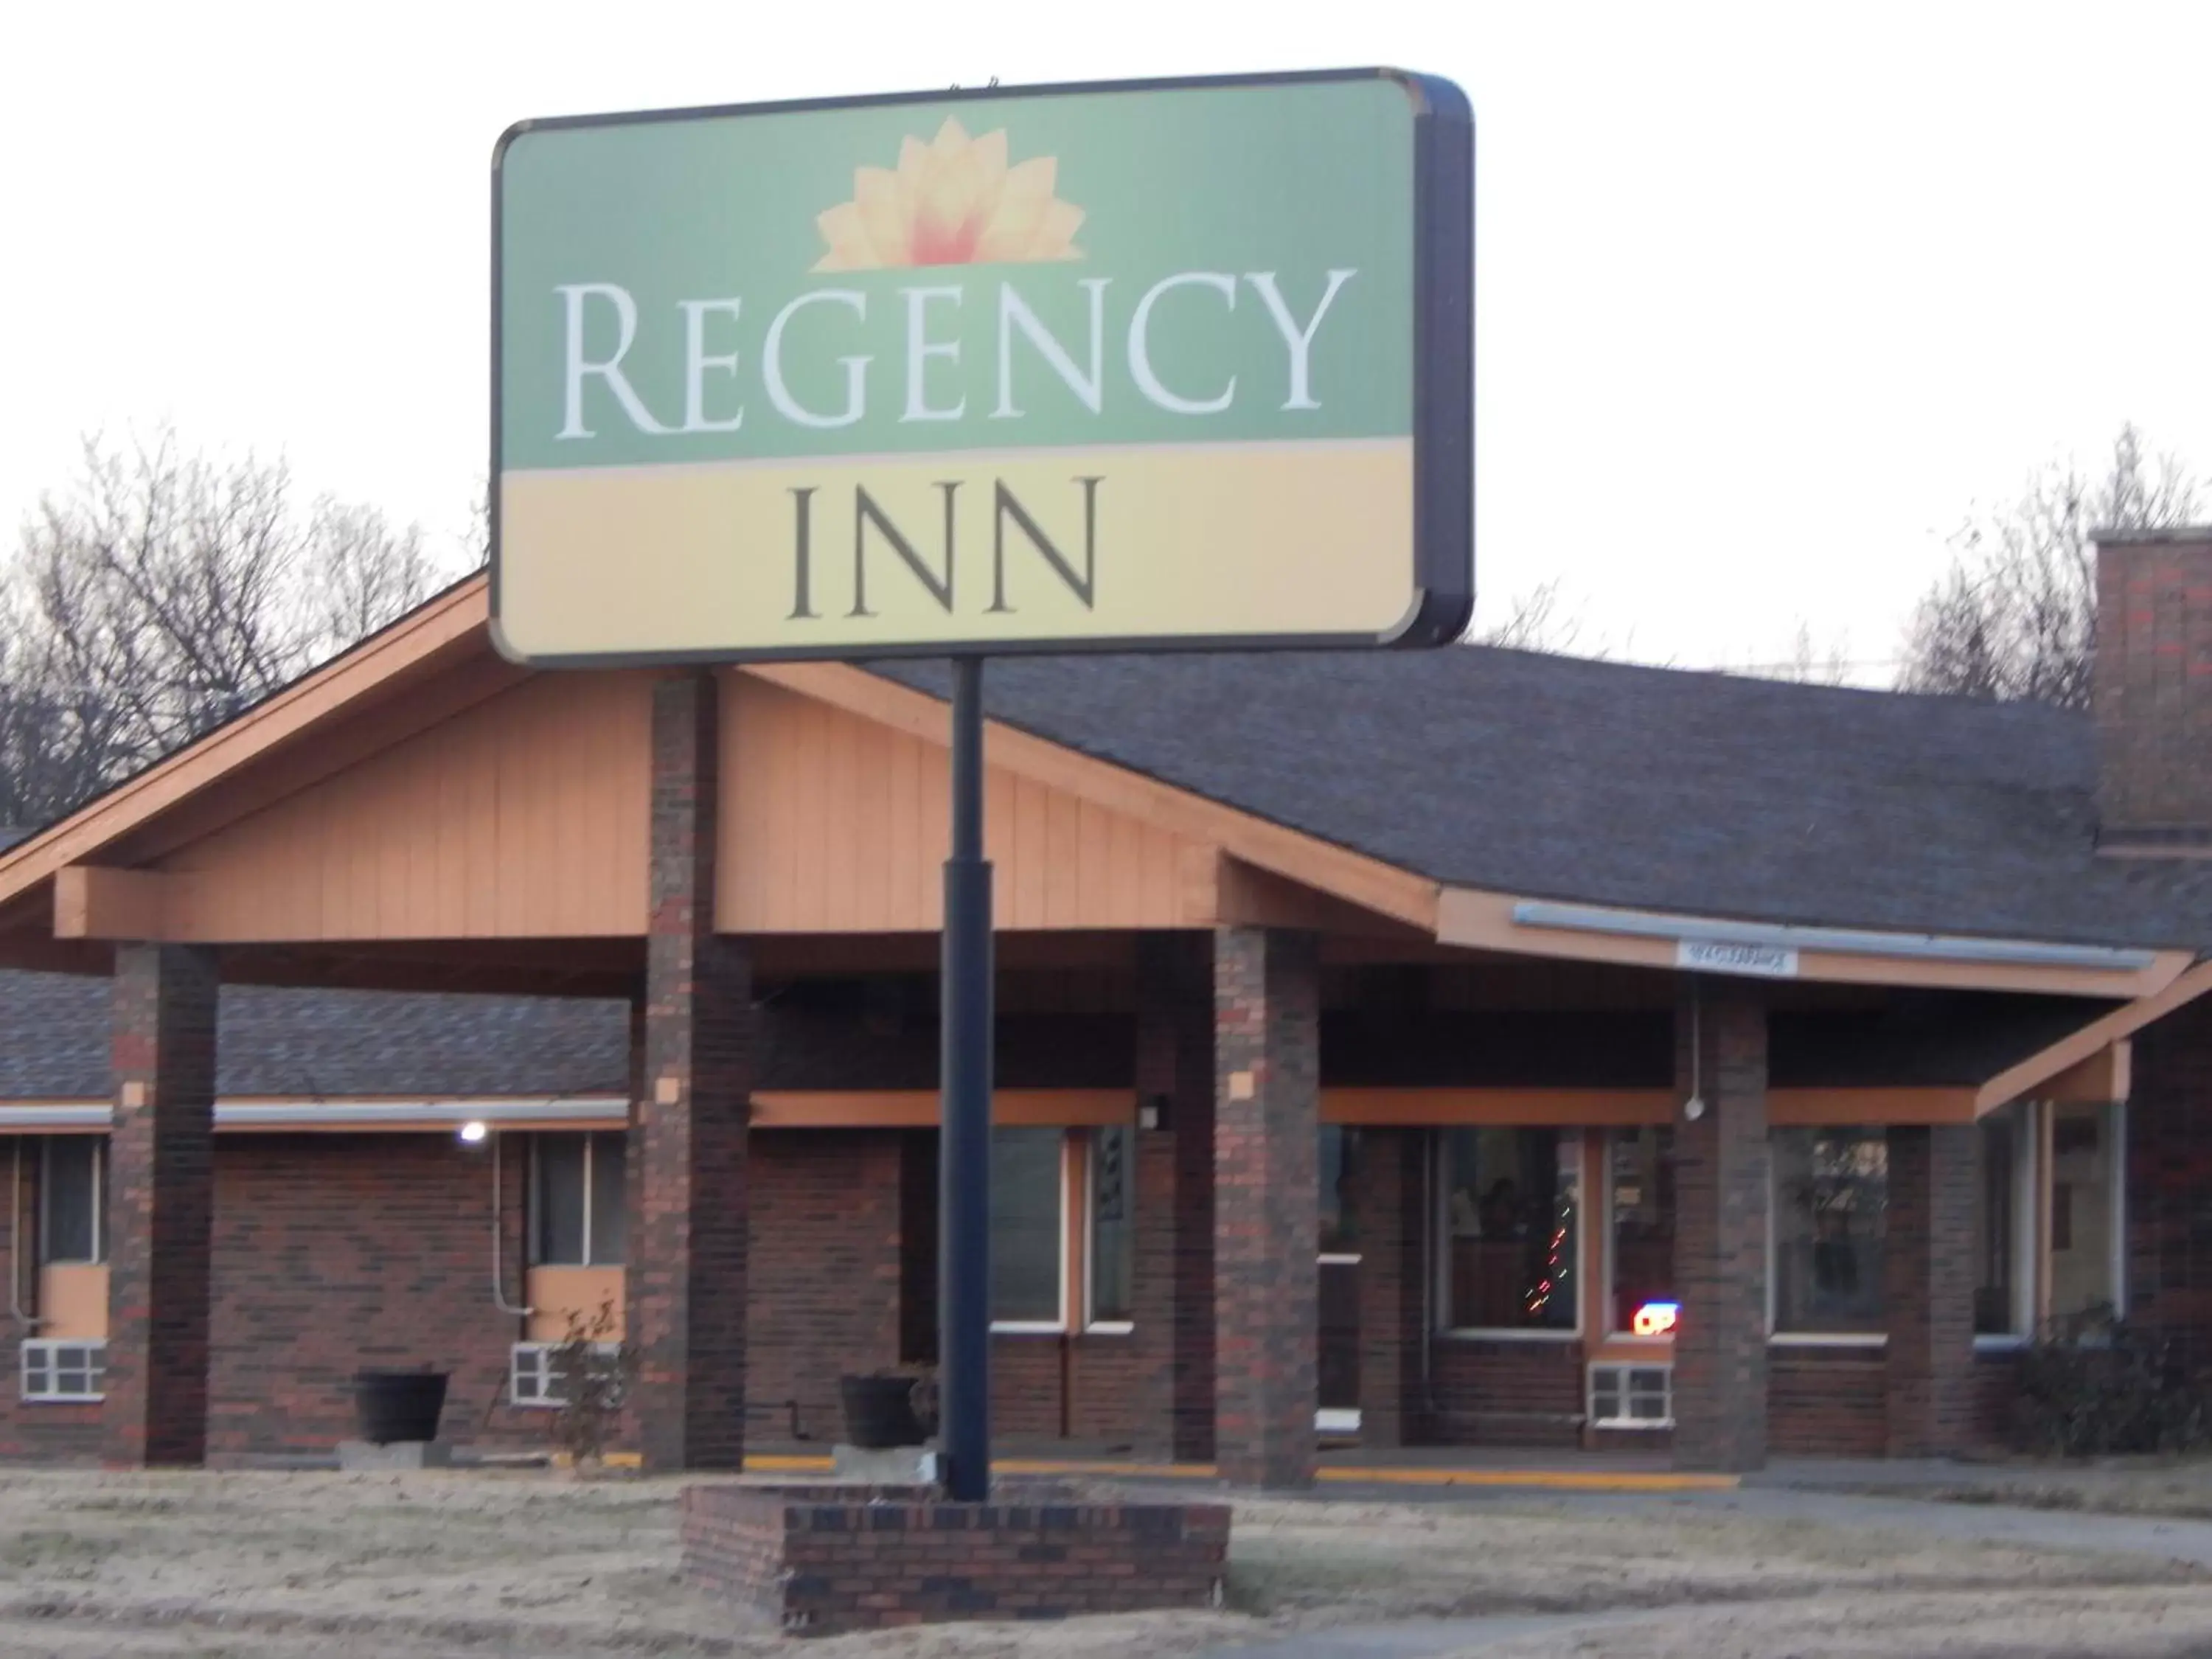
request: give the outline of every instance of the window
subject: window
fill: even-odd
[[[533,1180],[530,1256],[532,1266],[562,1267],[616,1265],[623,1260],[626,1227],[625,1178],[626,1136],[620,1131],[585,1133],[545,1133],[533,1138]]]
[[[2124,1311],[2119,1276],[2118,1243],[2120,1238],[2122,1108],[2093,1105],[2060,1105],[2051,1109],[2049,1247],[2051,1318],[2063,1328]]]
[[[98,1135],[48,1136],[42,1144],[40,1199],[40,1258],[42,1265],[98,1263],[106,1260],[106,1221],[103,1184],[105,1139]]]
[[[1672,1329],[1670,1320],[1656,1316],[1654,1310],[1672,1310],[1678,1304],[1674,1279],[1675,1157],[1673,1129],[1661,1125],[1614,1130],[1608,1145],[1607,1176],[1612,1241],[1609,1310],[1612,1334],[1657,1335]]]
[[[1590,1366],[1589,1413],[1592,1427],[1661,1431],[1672,1426],[1671,1367],[1664,1365],[1602,1364]]]
[[[1438,1269],[1443,1324],[1449,1329],[1571,1334],[1578,1328],[1579,1132],[1507,1127],[1462,1127],[1441,1133],[1445,1249]]]
[[[104,1394],[105,1341],[28,1340],[21,1344],[21,1394],[23,1400],[54,1402],[99,1401]]]
[[[1090,1285],[1088,1322],[1095,1325],[1126,1323],[1132,1319],[1132,1285],[1134,1261],[1135,1131],[1126,1125],[1092,1129],[1088,1136],[1089,1243]]]
[[[1317,1151],[1317,1168],[1320,1207],[1317,1237],[1321,1256],[1356,1256],[1358,1249],[1354,1208],[1352,1200],[1353,1167],[1357,1152],[1355,1133],[1338,1124],[1322,1125]]]
[[[1057,1127],[994,1127],[991,1139],[991,1316],[995,1325],[1060,1329],[1063,1324],[1063,1131]]]
[[[1887,1137],[1880,1127],[1781,1129],[1771,1135],[1774,1330],[1778,1334],[1832,1335],[1880,1334],[1884,1331],[1882,1255],[1887,1191]]]
[[[2025,1335],[2033,1322],[2033,1161],[2027,1106],[2016,1103],[1979,1121],[1976,1135],[1973,1331],[1978,1338]]]

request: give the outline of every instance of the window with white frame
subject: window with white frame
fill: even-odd
[[[561,1387],[561,1368],[557,1362],[560,1345],[548,1342],[520,1342],[512,1345],[510,1358],[510,1403],[517,1407],[559,1407],[567,1402]],[[593,1344],[596,1352],[608,1356],[620,1352],[618,1343]]]
[[[991,1249],[990,1311],[994,1326],[1014,1329],[1061,1329],[1065,1324],[1065,1132],[1059,1127],[1000,1127],[992,1130],[990,1211]]]
[[[1875,1337],[1885,1330],[1882,1255],[1886,1231],[1887,1135],[1881,1127],[1776,1129],[1771,1135],[1773,1330],[1778,1335]]]
[[[1674,1273],[1674,1239],[1676,1223],[1675,1150],[1673,1127],[1666,1125],[1615,1128],[1607,1140],[1606,1179],[1610,1244],[1607,1261],[1609,1334],[1662,1340],[1671,1336],[1679,1301]]]
[[[2124,1313],[2121,1263],[2124,1109],[2118,1105],[2063,1104],[2046,1108],[2051,1113],[2047,1251],[2050,1266],[2050,1316],[2059,1329],[2094,1325],[2101,1317]]]
[[[1440,1324],[1455,1332],[1568,1336],[1579,1328],[1581,1198],[1579,1132],[1546,1128],[1468,1127],[1444,1130],[1438,1134],[1443,1211],[1437,1278]]]
[[[2027,1103],[2016,1102],[1979,1120],[1975,1131],[1974,1216],[1975,1279],[1972,1327],[1977,1339],[1996,1342],[2026,1336],[2033,1325],[2033,1254],[2035,1200],[2033,1109]]]
[[[1089,1273],[1087,1323],[1095,1326],[1121,1326],[1132,1321],[1135,1233],[1136,1131],[1127,1124],[1092,1128],[1086,1135]]]
[[[102,1340],[26,1340],[21,1346],[21,1396],[26,1401],[56,1402],[100,1401],[103,1396],[106,1343]]]
[[[626,1229],[625,1172],[626,1136],[620,1131],[541,1133],[533,1137],[530,1260],[532,1266],[568,1267],[618,1265],[623,1261]]]
[[[46,1136],[41,1146],[39,1197],[39,1257],[41,1266],[96,1264],[106,1261],[106,1224],[104,1184],[105,1138],[98,1135]]]

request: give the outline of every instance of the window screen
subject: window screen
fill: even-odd
[[[532,1261],[539,1266],[586,1266],[587,1137],[581,1134],[559,1133],[540,1135],[535,1139],[535,1201]]]
[[[595,1133],[590,1139],[590,1254],[592,1265],[613,1265],[623,1262],[626,1241],[626,1136],[619,1131]]]
[[[1102,1322],[1123,1322],[1132,1318],[1131,1283],[1133,1266],[1135,1149],[1135,1133],[1126,1125],[1094,1129],[1090,1141],[1091,1236],[1091,1320]]]
[[[103,1145],[98,1135],[51,1137],[45,1141],[41,1200],[42,1260],[48,1263],[90,1263],[104,1260],[100,1182]]]
[[[1061,1320],[1061,1129],[1028,1127],[994,1128],[991,1142],[991,1314],[994,1322],[1055,1324]]]

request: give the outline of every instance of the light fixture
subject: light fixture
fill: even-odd
[[[1677,1328],[1680,1316],[1679,1303],[1654,1301],[1644,1304],[1636,1310],[1632,1322],[1632,1334],[1638,1337],[1648,1338],[1672,1334]]]
[[[489,1133],[488,1126],[483,1120],[471,1120],[462,1124],[458,1130],[458,1138],[463,1144],[473,1146],[481,1144],[487,1139]]]

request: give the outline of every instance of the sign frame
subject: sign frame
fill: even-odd
[[[1474,222],[1474,119],[1468,99],[1455,83],[1438,76],[1374,68],[975,88],[525,119],[507,128],[493,149],[491,198],[489,467],[487,474],[490,640],[507,659],[532,668],[645,667],[781,661],[854,661],[975,655],[1136,654],[1441,647],[1461,639],[1471,621],[1474,599],[1473,348]],[[541,654],[517,650],[501,627],[503,556],[501,501],[504,416],[503,261],[504,161],[514,142],[532,132],[916,105],[976,105],[1063,95],[1224,89],[1376,80],[1395,82],[1413,104],[1411,434],[1413,453],[1412,607],[1384,633],[954,639],[911,642]]]

